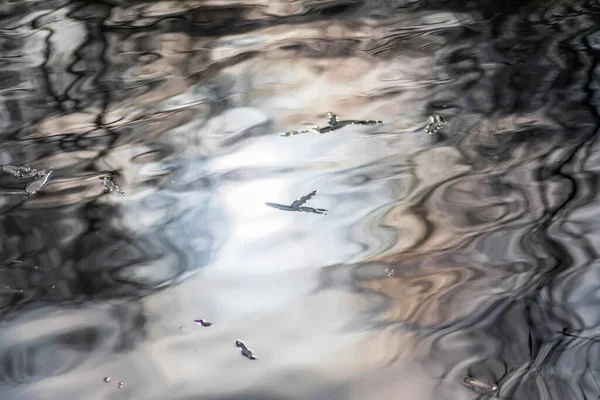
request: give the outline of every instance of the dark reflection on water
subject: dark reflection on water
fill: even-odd
[[[501,399],[587,399],[600,397],[600,295],[600,209],[596,203],[600,170],[598,142],[600,6],[596,1],[463,2],[455,1],[223,1],[87,2],[25,1],[0,2],[0,163],[53,170],[51,179],[35,196],[1,196],[0,323],[0,391],[6,399],[485,399],[494,394],[480,389],[498,384]],[[278,133],[323,125],[331,111],[342,120],[383,120],[383,125],[345,127],[327,133],[282,137]],[[327,216],[282,212],[263,203],[292,200],[316,190],[314,206],[330,210]],[[258,360],[242,358],[235,340],[246,342]],[[431,136],[426,131],[434,114],[447,122]],[[107,192],[104,178],[114,182],[125,193]],[[197,326],[199,318],[213,323],[209,329]]]

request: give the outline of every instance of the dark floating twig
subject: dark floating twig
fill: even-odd
[[[202,326],[205,327],[209,327],[213,325],[212,323],[202,319],[198,319],[193,321],[197,323],[197,324]]]
[[[443,116],[436,114],[433,115],[429,117],[429,123],[425,126],[424,131],[429,134],[432,135],[437,133],[446,123],[446,122]]]
[[[572,334],[568,332],[567,328],[566,328],[559,332],[565,336],[582,339],[596,342],[600,342],[600,339],[592,337],[583,336]]]
[[[104,176],[99,178],[102,182],[102,184],[105,188],[107,193],[115,192],[122,196],[126,195],[125,194],[117,184],[113,182],[111,178],[106,176]]]
[[[330,132],[344,127],[348,125],[374,125],[383,123],[383,121],[377,120],[344,120],[340,121],[335,113],[328,112],[328,125],[322,127],[314,126],[310,128],[304,130],[294,131],[289,131],[281,134],[281,136],[292,136],[305,133],[314,132],[322,134]]]
[[[246,346],[241,340],[236,340],[235,345],[241,350],[241,354],[250,359],[255,360],[256,358],[252,352]]]
[[[313,192],[301,197],[293,202],[291,205],[286,205],[275,203],[269,203],[271,202],[264,203],[268,206],[279,209],[285,211],[292,211],[312,213],[325,215],[328,211],[327,209],[307,207],[303,207],[301,206],[317,194],[317,191],[313,191]]]
[[[494,393],[498,393],[500,389],[498,384],[492,383],[486,383],[473,377],[464,377],[464,383],[469,386],[473,389],[477,391],[489,394]]]

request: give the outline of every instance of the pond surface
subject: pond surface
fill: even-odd
[[[597,139],[600,101],[600,4],[596,1],[234,0],[109,1],[23,0],[0,2],[0,234],[0,393],[7,400],[266,400],[509,399],[594,399],[600,396],[600,145]]]

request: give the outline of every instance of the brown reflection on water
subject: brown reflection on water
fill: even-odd
[[[464,300],[458,304],[453,304],[448,297],[452,297],[456,287],[464,286],[466,282],[473,283],[473,274],[466,268],[446,269],[439,265],[428,274],[423,271],[415,276],[396,276],[370,280],[360,282],[360,287],[388,295],[392,303],[381,317],[385,322],[402,321],[423,326],[448,324],[462,316],[470,314],[481,307],[480,302],[484,300],[485,295],[489,295],[489,288],[482,287],[479,302],[473,297],[468,301]],[[474,295],[475,289],[470,285],[469,295],[465,294],[466,298]],[[452,315],[457,312],[461,315]],[[407,274],[406,270],[401,272]]]

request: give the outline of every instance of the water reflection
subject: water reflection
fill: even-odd
[[[596,200],[597,169],[599,8],[589,1],[527,3],[431,1],[183,1],[86,3],[54,0],[0,3],[0,101],[0,164],[47,172],[27,191],[28,180],[5,183],[24,196],[0,196],[2,242],[0,270],[1,355],[0,384],[3,395],[13,399],[137,398],[142,399],[389,399],[487,398],[491,394],[513,399],[596,398],[600,393],[597,351],[598,224]],[[327,217],[275,211],[264,202],[294,198],[318,190],[317,206],[329,210]],[[308,132],[317,120],[329,124],[316,130],[335,134],[280,137],[281,132]],[[251,363],[236,353],[240,349],[261,356]],[[232,346],[241,337],[252,349]],[[210,321],[211,328],[199,329],[196,321]]]

